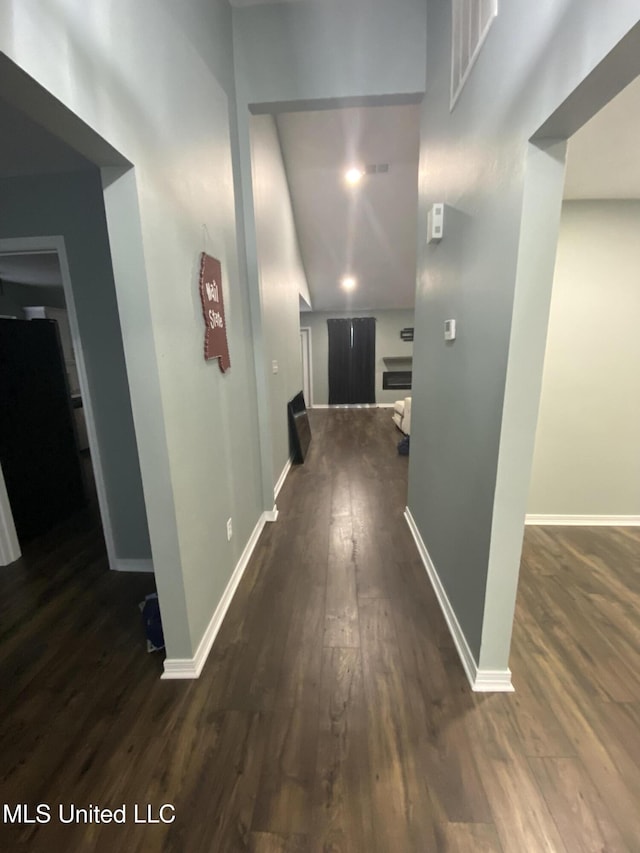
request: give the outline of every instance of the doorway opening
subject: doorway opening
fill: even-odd
[[[313,407],[312,378],[312,360],[310,327],[300,326],[301,355],[302,371],[302,387],[305,403],[308,408]]]
[[[19,544],[41,535],[88,504],[97,508],[96,479],[92,464],[81,383],[86,388],[86,373],[77,335],[72,333],[61,267],[57,251],[45,248],[29,252],[0,250],[0,313],[2,322],[0,376],[6,415],[0,422],[0,456],[8,504],[3,501],[2,510],[9,528],[13,522]],[[77,323],[74,312],[74,330]]]
[[[570,647],[558,642],[556,630],[545,631],[545,642],[560,664],[591,683],[595,694],[606,701],[635,701],[640,685],[634,675],[638,662],[625,609],[635,596],[637,559],[640,548],[640,455],[636,441],[640,430],[640,342],[636,328],[640,313],[640,289],[637,284],[640,267],[640,170],[637,165],[637,138],[640,109],[640,80],[638,76],[569,139],[561,217],[552,292],[524,542],[520,601],[532,613],[542,597],[553,602],[558,619],[578,642]],[[585,650],[590,662],[586,668],[583,655],[575,652],[577,646]]]
[[[534,648],[552,662],[544,689],[566,691],[574,701],[585,684],[593,695],[608,701],[625,701],[640,688],[632,673],[639,665],[625,608],[636,593],[635,569],[639,547],[640,495],[637,486],[640,464],[636,438],[640,422],[638,371],[640,356],[633,318],[640,316],[640,294],[636,286],[640,257],[636,243],[640,219],[640,173],[635,167],[640,63],[629,61],[629,46],[640,32],[636,27],[542,127],[527,184],[536,176],[537,209],[527,208],[526,188],[519,268],[530,267],[522,277],[523,293],[517,294],[510,357],[514,351],[519,385],[529,387],[520,397],[520,428],[530,416],[530,452],[520,451],[532,465],[511,653],[516,667],[535,676],[539,669],[527,667],[528,651]],[[552,262],[534,282],[530,272],[539,270],[532,251]],[[539,375],[523,370],[525,351]],[[569,139],[564,174],[565,150],[564,139]],[[523,310],[528,286],[527,316]]]
[[[3,405],[0,448],[0,551],[6,619],[18,625],[25,619],[24,604],[38,584],[55,598],[56,590],[80,600],[91,577],[97,592],[85,596],[88,609],[99,607],[98,588],[114,591],[114,601],[122,594],[130,611],[130,628],[139,632],[140,646],[144,650],[144,629],[137,609],[142,595],[155,590],[150,541],[114,275],[118,255],[107,226],[106,186],[112,191],[129,163],[5,58],[0,62],[15,85],[9,92],[11,102],[0,98],[0,126],[8,143],[0,145],[0,297]],[[126,581],[107,581],[108,569],[140,573]],[[41,107],[53,132],[38,122]],[[32,114],[21,109],[19,93]],[[61,136],[54,118],[59,111]],[[65,141],[72,138],[79,143],[77,148]],[[22,587],[22,597],[10,593]],[[111,167],[101,172],[100,161]]]
[[[637,135],[640,129],[640,80],[639,76],[572,136],[568,145],[563,200],[553,282],[527,519],[529,524],[583,526],[635,525],[640,522],[640,454],[637,448],[637,436],[640,432],[640,341],[636,328],[640,313],[640,289],[637,284],[640,267],[640,246],[636,237],[640,228],[640,170],[637,159]]]

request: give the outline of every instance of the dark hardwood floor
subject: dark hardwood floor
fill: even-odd
[[[399,456],[389,410],[312,411],[313,442],[306,465],[292,469],[279,497],[280,520],[266,527],[198,682],[160,681],[161,656],[146,654],[138,603],[153,583],[152,577],[108,573],[100,534],[88,515],[33,545],[19,564],[0,570],[0,803],[50,804],[51,823],[0,827],[0,850],[255,853],[424,853],[446,851],[521,853],[591,851],[640,851],[640,529],[537,528],[527,529],[512,656],[516,694],[472,694],[405,522],[407,459]],[[57,805],[128,807],[126,824],[59,824]],[[167,803],[176,807],[174,823],[134,824],[134,803],[142,815]]]

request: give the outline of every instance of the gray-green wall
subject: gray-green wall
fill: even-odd
[[[528,512],[538,516],[640,516],[640,336],[638,332],[640,309],[640,201],[568,201],[563,206],[553,289]]]
[[[287,404],[301,388],[301,356],[298,313],[299,293],[308,294],[308,287],[300,256],[288,187],[274,118],[269,115],[251,116],[252,176],[260,289],[260,300],[265,342],[264,355],[267,366],[268,393],[273,472],[276,482],[290,457]]]
[[[422,92],[425,86],[426,6],[424,0],[353,0],[309,0],[303,3],[279,3],[233,8],[234,46],[239,101],[246,104],[273,105],[307,103],[313,100],[385,95]]]
[[[62,286],[38,286],[2,281],[0,285],[0,315],[6,315],[24,318],[23,306],[44,306],[58,308],[65,308],[64,292]]]
[[[332,318],[363,316],[376,318],[376,377],[375,384],[376,402],[389,404],[412,393],[411,391],[382,390],[382,372],[388,369],[411,370],[411,363],[387,367],[382,359],[386,356],[402,356],[411,357],[413,352],[413,343],[403,341],[400,337],[401,329],[414,326],[414,312],[406,310],[378,310],[380,311],[342,312],[304,312],[300,314],[300,326],[311,328],[312,358],[312,399],[315,406],[328,405],[328,334],[327,319]]]
[[[603,17],[601,4],[592,0],[567,0],[549,5],[521,1],[499,4],[499,13],[454,110],[450,110],[451,3],[441,0],[428,3],[427,90],[422,113],[418,234],[426,234],[427,209],[434,202],[446,203],[444,234],[441,244],[420,243],[415,314],[414,377],[409,492],[409,505],[473,657],[483,670],[504,670],[507,666],[543,358],[545,330],[562,189],[563,150],[537,151],[527,142],[639,19],[637,3],[614,3]],[[567,135],[589,117],[584,98],[562,129],[547,132]],[[458,321],[457,341],[449,345],[443,339],[443,322],[450,317]],[[603,98],[611,87],[600,80],[599,93]],[[622,71],[620,86],[631,78]]]

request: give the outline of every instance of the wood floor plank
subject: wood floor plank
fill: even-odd
[[[273,711],[269,736],[265,747],[263,767],[253,818],[252,829],[256,831],[286,835],[297,834],[307,835],[312,827],[312,804],[318,737],[318,709],[292,708]]]
[[[498,727],[497,739],[504,756],[500,759],[483,754],[483,746],[472,738],[471,742],[479,765],[483,770],[483,782],[499,838],[505,851],[532,850],[548,853],[571,853],[571,848],[567,848],[561,838],[552,815],[525,757],[513,749],[509,736]],[[478,705],[478,716],[485,714],[487,709]]]
[[[526,679],[517,675],[514,679],[515,693],[509,702],[505,704],[505,711],[521,743],[523,752],[527,756],[567,757],[575,755],[575,749],[563,729],[548,702],[533,689]],[[513,651],[514,660],[520,662],[519,651]],[[516,667],[518,673],[520,668]]]
[[[353,516],[354,544],[354,551],[353,558],[355,566],[357,593],[358,598],[388,598],[388,585],[385,572],[385,555],[379,541],[375,520],[368,516],[369,509],[362,509],[359,514]]]
[[[176,814],[191,815],[191,820],[181,820],[171,824],[167,834],[168,849],[202,851],[219,850],[248,850],[254,806],[258,789],[259,775],[264,750],[266,719],[263,714],[235,711],[214,713],[210,723],[216,731],[216,742],[205,746],[205,760],[200,762],[198,772],[190,775],[189,783],[183,787],[175,802]],[[151,787],[148,794],[154,799],[154,791]]]
[[[525,663],[529,678],[554,707],[555,713],[575,749],[576,754],[583,764],[590,779],[613,817],[625,843],[633,849],[640,837],[640,824],[637,807],[640,795],[640,784],[636,778],[629,785],[609,751],[615,742],[613,731],[603,740],[593,728],[589,719],[590,697],[573,684],[566,674],[560,675],[555,665],[554,654],[550,649],[546,656],[533,655]]]
[[[378,851],[395,850],[436,849],[436,813],[428,791],[427,782],[419,773],[414,752],[414,730],[408,705],[389,601],[381,598],[360,599],[361,643],[367,714],[367,727],[372,779],[372,803],[375,837]]]
[[[359,647],[359,632],[355,564],[353,560],[354,550],[353,527],[351,518],[345,519],[341,517],[332,519],[327,570],[324,633],[323,644],[328,647]]]
[[[317,710],[322,664],[322,640],[324,620],[324,589],[303,583],[297,597],[296,606],[292,614],[283,654],[275,704],[277,708],[312,706]]]
[[[431,800],[437,802],[439,812],[448,822],[491,823],[492,818],[482,780],[482,769],[478,767],[470,745],[466,715],[473,712],[474,704],[462,668],[448,665],[447,659],[429,638],[421,609],[414,601],[406,600],[403,607],[394,607],[395,631],[402,657],[406,692],[411,706],[417,733],[415,752],[419,770],[428,781]]]
[[[360,652],[353,648],[325,648],[320,705],[319,736],[313,802],[312,851],[339,851],[374,850],[370,773]]]
[[[503,849],[493,824],[465,823],[449,823],[446,828],[443,849],[447,853],[502,853]]]
[[[630,853],[601,798],[588,778],[587,773],[578,758],[530,758],[529,762],[568,850],[578,853],[600,853],[605,850],[615,853]]]
[[[592,688],[596,690],[600,698],[606,701],[640,701],[640,679],[619,654],[619,650],[609,639],[609,631],[600,629],[597,621],[586,616],[584,600],[580,600],[580,591],[569,591],[555,579],[539,588],[537,594],[547,600],[560,616],[550,631],[563,648],[565,658],[577,675],[584,673],[583,680],[587,678]]]
[[[634,762],[636,767],[640,769],[640,705],[633,703],[608,703],[597,706],[597,715],[606,727],[607,731],[607,741],[609,737],[609,731],[614,732],[617,741],[624,750],[627,758]]]
[[[254,832],[250,838],[250,853],[306,853],[310,848],[310,843],[308,838],[303,835],[277,835],[272,833]]]

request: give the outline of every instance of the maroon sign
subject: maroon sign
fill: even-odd
[[[230,360],[227,337],[221,277],[221,266],[219,261],[203,252],[201,256],[200,281],[199,285],[204,319],[206,328],[204,350],[205,360],[218,358],[221,371],[225,372],[230,366]]]

